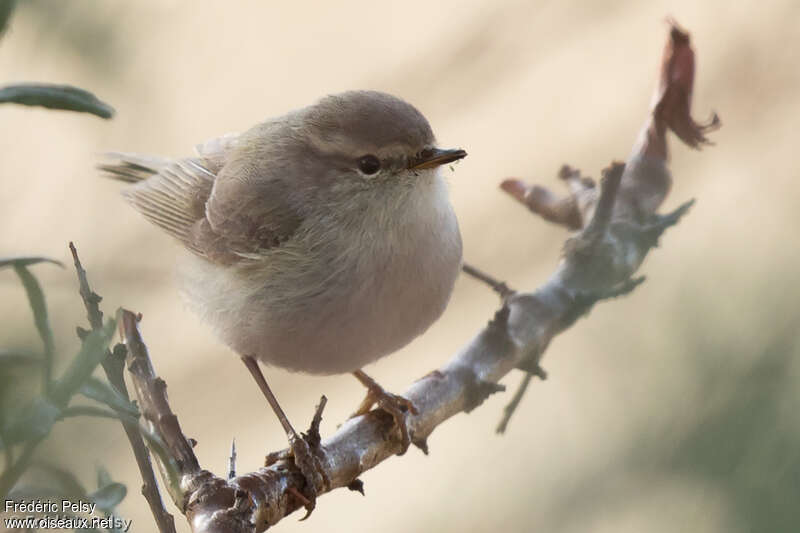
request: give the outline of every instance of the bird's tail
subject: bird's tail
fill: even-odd
[[[137,183],[145,180],[158,173],[170,163],[169,159],[153,156],[149,156],[131,153],[125,153],[112,152],[104,154],[104,158],[109,162],[99,164],[98,168],[104,172],[104,176],[110,178],[129,183]]]

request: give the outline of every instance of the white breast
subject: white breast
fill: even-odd
[[[240,354],[257,356],[262,362],[297,371],[321,374],[351,372],[402,347],[426,330],[444,311],[461,265],[461,240],[456,219],[448,200],[446,184],[433,170],[420,175],[413,187],[399,187],[389,203],[364,196],[357,207],[362,216],[341,217],[342,213],[318,219],[315,225],[302,228],[294,239],[260,261],[241,266],[223,268],[193,257],[186,272],[185,294],[191,306],[209,322],[223,341]]]

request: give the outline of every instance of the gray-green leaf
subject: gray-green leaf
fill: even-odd
[[[111,483],[113,481],[107,469],[104,466],[100,465],[97,468],[97,484],[98,488],[100,488]]]
[[[53,335],[48,316],[44,295],[37,280],[23,263],[15,263],[14,268],[24,287],[34,316],[34,321],[44,346],[44,381],[47,386],[49,383],[53,357],[54,345]]]
[[[33,465],[34,468],[47,474],[51,487],[58,487],[63,495],[67,496],[67,499],[74,501],[86,500],[87,496],[87,492],[83,485],[73,473],[53,464],[42,462],[38,462]]]
[[[125,485],[117,482],[113,482],[102,487],[88,496],[90,500],[97,504],[98,508],[110,513],[125,497],[127,493],[127,489]]]
[[[92,331],[84,340],[80,351],[73,359],[61,378],[53,384],[51,397],[55,405],[66,406],[70,399],[87,381],[96,367],[105,356],[112,338],[115,332],[116,323],[115,319],[110,319],[101,329]]]
[[[43,438],[49,433],[54,423],[58,420],[62,409],[43,398],[37,397],[32,403],[21,409],[10,423],[3,433],[7,445],[11,445],[24,441]]]
[[[137,417],[139,416],[139,412],[136,406],[124,397],[113,387],[100,379],[90,376],[86,382],[81,387],[79,392],[83,395],[89,398],[106,405],[117,411],[124,412]]]
[[[10,18],[16,5],[16,0],[0,0],[0,38],[4,34],[7,29]]]
[[[64,265],[59,261],[50,258],[38,256],[25,256],[21,257],[0,258],[0,269],[11,266],[29,266],[38,263],[45,262],[55,264],[63,268]]]
[[[39,106],[47,108],[90,113],[105,119],[111,118],[115,110],[108,104],[100,100],[92,93],[83,89],[67,85],[43,84],[17,84],[0,88],[0,103],[13,103],[31,106]]]

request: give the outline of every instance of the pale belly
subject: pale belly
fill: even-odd
[[[417,218],[388,240],[382,233],[374,237],[376,245],[356,253],[330,242],[327,250],[310,262],[302,258],[309,250],[301,247],[273,256],[267,269],[253,265],[247,269],[222,268],[195,257],[189,266],[185,293],[190,304],[214,329],[220,339],[239,354],[253,356],[264,363],[295,371],[317,374],[330,374],[351,372],[401,348],[425,331],[443,312],[449,300],[461,263],[461,242],[455,218],[447,203],[445,211]]]

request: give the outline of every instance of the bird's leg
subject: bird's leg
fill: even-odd
[[[396,426],[400,429],[402,441],[402,449],[397,455],[403,455],[411,444],[411,440],[407,423],[408,412],[415,415],[419,413],[410,400],[400,396],[387,392],[373,379],[360,369],[352,373],[367,389],[367,395],[358,408],[353,417],[365,414],[370,411],[373,405],[377,404],[379,408],[389,413],[394,419]]]
[[[242,356],[242,360],[259,386],[281,424],[287,436],[290,449],[296,465],[304,477],[307,500],[306,508],[309,514],[313,509],[317,493],[324,487],[324,472],[319,460],[314,454],[306,439],[295,431],[271,390],[256,360],[250,356]]]

